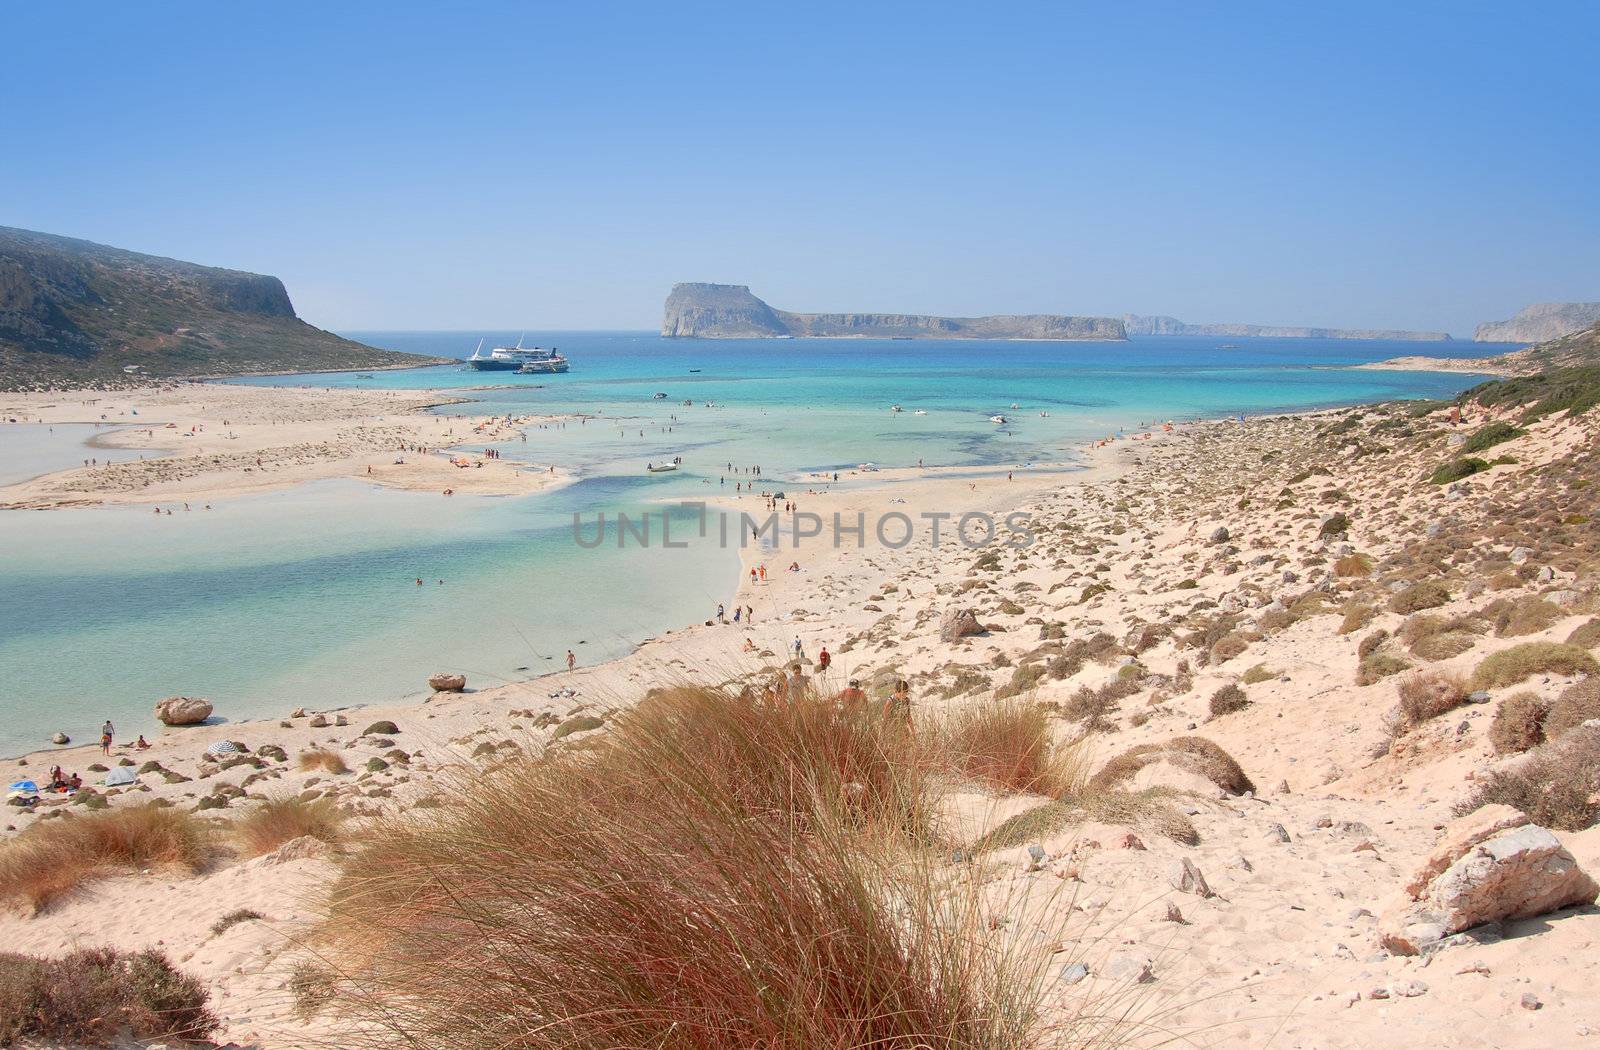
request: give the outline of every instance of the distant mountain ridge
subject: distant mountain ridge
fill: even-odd
[[[1424,341],[1450,341],[1449,333],[1397,330],[1328,328],[1230,323],[1189,323],[1170,316],[1125,314],[1122,321],[1129,336],[1167,335],[1250,338],[1259,337],[1284,338],[1312,338],[1354,340]]]
[[[661,335],[665,337],[715,338],[857,337],[931,339],[1125,340],[1123,323],[1116,318],[1042,314],[963,317],[884,313],[799,313],[775,309],[751,293],[747,285],[681,283],[674,286],[665,303]]]
[[[141,254],[88,241],[0,226],[0,388],[91,385],[140,378],[170,378],[254,373],[401,367],[429,364],[441,360],[374,348],[323,331],[299,320],[279,278]]]
[[[1474,341],[1533,343],[1540,343],[1561,338],[1581,331],[1600,322],[1600,302],[1551,302],[1528,305],[1508,320],[1485,322],[1478,326],[1474,334]]]

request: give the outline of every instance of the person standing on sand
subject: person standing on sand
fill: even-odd
[[[884,710],[885,720],[907,729],[911,728],[911,704],[909,683],[902,679],[897,682],[891,695],[886,702]]]
[[[109,756],[114,736],[114,727],[111,721],[107,720],[102,727],[101,734],[101,746],[103,754]]]
[[[574,653],[570,648],[566,652],[566,660],[569,673],[575,669],[576,658]]]
[[[716,616],[719,623],[726,623],[725,605],[722,603],[718,603]]]
[[[831,655],[824,645],[819,652],[817,663],[819,671],[823,672],[827,671],[831,663]]]

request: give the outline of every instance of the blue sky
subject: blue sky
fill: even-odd
[[[1594,73],[1600,4],[734,4],[80,3],[8,4],[0,15],[0,222],[282,277],[305,318],[328,328],[652,328],[675,280],[738,281],[781,308],[935,312],[1165,313],[1188,319],[1445,329],[1460,334],[1538,299],[1600,299],[1600,77]]]

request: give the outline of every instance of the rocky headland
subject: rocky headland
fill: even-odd
[[[1190,323],[1169,316],[1125,314],[1123,318],[1124,327],[1130,336],[1185,336],[1251,338],[1259,337],[1282,338],[1307,338],[1351,340],[1417,341],[1423,342],[1448,341],[1452,338],[1445,332],[1369,329],[1354,329],[1232,323]]]
[[[674,286],[666,301],[661,333],[665,337],[722,338],[774,338],[797,337],[828,338],[1084,340],[1121,340],[1127,338],[1121,321],[1114,318],[1059,315],[1002,315],[963,317],[884,313],[799,313],[775,309],[751,293],[747,285],[681,283]]]
[[[1581,331],[1600,322],[1600,302],[1553,302],[1533,304],[1525,307],[1508,320],[1484,322],[1475,329],[1474,340],[1488,342],[1539,343],[1561,338]]]

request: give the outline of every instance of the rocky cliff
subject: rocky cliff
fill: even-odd
[[[777,337],[955,339],[1124,340],[1123,324],[1115,318],[1054,315],[997,315],[978,317],[945,317],[926,315],[874,313],[799,313],[774,309],[741,285],[690,283],[675,285],[666,300],[662,336],[712,338],[773,338]]]
[[[1474,341],[1536,343],[1558,339],[1583,330],[1600,322],[1600,302],[1572,303],[1534,303],[1524,308],[1509,320],[1488,322],[1479,325],[1474,334]]]
[[[282,282],[275,277],[198,265],[27,230],[0,227],[0,388],[93,384],[139,377],[160,378],[264,372],[378,368],[432,363],[435,359],[376,349],[316,328],[298,319]]]
[[[1228,323],[1190,323],[1168,316],[1127,314],[1122,318],[1128,335],[1170,335],[1248,338],[1254,337],[1413,341],[1448,341],[1451,337],[1445,332],[1325,328]]]

